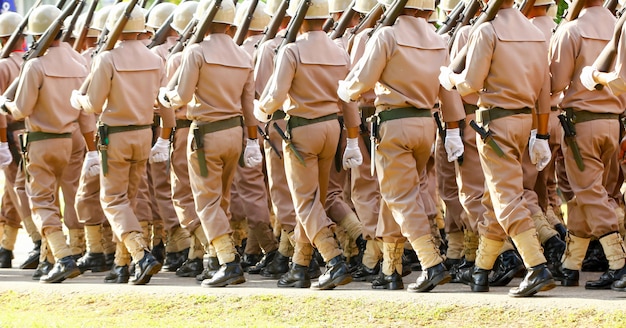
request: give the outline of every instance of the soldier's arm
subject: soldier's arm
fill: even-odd
[[[458,91],[461,96],[465,96],[477,92],[483,88],[485,80],[489,73],[496,37],[495,32],[490,24],[484,24],[468,38],[468,52],[466,60],[465,70],[460,74],[452,74],[451,79],[456,86]]]
[[[551,88],[551,93],[557,93],[562,91],[569,86],[572,80],[575,67],[576,56],[578,52],[575,38],[572,34],[572,29],[560,28],[556,33],[553,38],[549,54],[550,60]]]
[[[17,120],[21,120],[32,114],[34,107],[38,100],[39,90],[43,82],[43,70],[39,67],[40,63],[36,60],[31,60],[26,63],[23,69],[18,85],[14,102],[7,102],[6,106],[10,111],[12,116]]]
[[[296,59],[293,48],[295,44],[290,44],[280,50],[277,55],[275,69],[266,87],[260,100],[260,106],[267,114],[271,114],[280,108],[281,108],[288,95],[295,74],[296,64]]]
[[[367,44],[363,55],[349,74],[349,78],[346,82],[347,91],[350,99],[354,100],[358,99],[360,95],[372,89],[379,80],[392,53],[395,45],[395,40],[391,28],[383,28],[373,35]]]
[[[111,61],[106,59],[108,58],[107,53],[103,53],[95,57],[92,65],[91,80],[87,93],[88,104],[83,109],[88,113],[92,113],[101,114],[105,102],[110,92],[114,69]]]
[[[254,116],[254,107],[253,103],[255,98],[255,90],[254,71],[250,69],[247,80],[244,86],[241,97],[242,109],[244,120],[245,125],[247,126],[248,138],[253,139],[257,139],[257,127],[259,123],[257,119]]]
[[[181,70],[176,89],[177,95],[180,99],[179,100],[171,99],[173,107],[179,107],[188,103],[191,101],[198,83],[200,75],[200,69],[203,62],[202,53],[201,51],[192,51],[195,50],[200,50],[199,45],[195,45],[183,53],[182,61],[179,69]]]

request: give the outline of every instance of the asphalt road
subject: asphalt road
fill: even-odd
[[[27,252],[32,248],[32,244],[25,233],[21,231],[18,237],[12,269],[0,269],[0,292],[12,290],[17,292],[42,291],[76,293],[115,293],[180,294],[200,294],[244,296],[264,294],[281,295],[315,296],[337,298],[363,298],[371,300],[379,300],[405,302],[426,302],[430,304],[468,306],[492,306],[504,308],[516,308],[522,310],[545,309],[588,309],[593,308],[605,311],[623,310],[626,298],[626,293],[610,291],[588,291],[581,287],[559,287],[529,298],[512,298],[507,295],[509,288],[517,286],[522,279],[516,279],[507,287],[492,287],[489,293],[471,293],[466,285],[458,284],[448,284],[439,286],[429,293],[412,293],[400,291],[372,290],[370,283],[354,282],[331,291],[319,291],[307,289],[291,289],[277,288],[275,280],[264,279],[258,275],[246,275],[247,282],[240,285],[221,288],[201,288],[193,278],[180,278],[169,272],[164,272],[154,275],[149,285],[142,286],[103,284],[104,273],[94,273],[88,272],[78,277],[59,284],[42,284],[31,279],[33,270],[21,270],[16,268],[26,257]],[[601,274],[584,272],[581,275],[581,285],[587,280],[595,279]],[[405,287],[417,279],[419,272],[414,272],[409,276],[404,278]]]

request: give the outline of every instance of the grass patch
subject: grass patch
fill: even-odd
[[[0,293],[0,327],[157,327],[163,326],[172,327],[244,326],[259,327],[392,327],[439,326],[474,327],[546,327],[565,326],[626,327],[626,315],[623,311],[605,312],[597,310],[565,310],[547,309],[543,311],[533,311],[499,307],[494,308],[451,305],[434,306],[413,302],[375,301],[366,299],[343,299],[307,296],[291,297],[276,295],[258,295],[246,297],[172,294],[168,296],[126,293],[112,294],[47,293],[41,292],[21,293],[10,291]]]

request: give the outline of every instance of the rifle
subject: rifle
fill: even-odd
[[[164,43],[172,30],[172,27],[169,25],[173,22],[174,13],[172,12],[168,17],[164,23],[157,29],[149,45],[148,44],[148,48],[152,48],[160,45]],[[187,0],[182,0],[181,3],[185,1]]]
[[[267,41],[273,39],[276,35],[285,16],[290,0],[282,0],[280,5],[272,19],[269,24],[266,28],[263,34],[264,34],[263,38],[257,43],[256,47],[257,47]]]
[[[74,50],[79,50],[82,46],[87,35],[92,22],[95,10],[98,4],[99,0],[92,0],[89,8],[88,9],[86,17],[80,33],[78,37],[75,41],[73,46]]]
[[[57,8],[61,9],[65,6],[66,0],[58,0],[58,1],[55,5]]]
[[[187,42],[192,35],[198,23],[198,21],[196,18],[192,18],[187,25],[177,40],[176,44],[170,49],[169,50],[169,55],[167,56],[171,56],[183,50]]]
[[[329,17],[325,22],[322,28],[322,30],[326,33],[327,33],[332,30],[334,30],[336,23],[332,17]]]
[[[105,25],[100,32],[99,36],[97,41],[96,50],[101,49],[104,44],[110,31],[109,30],[105,23]],[[123,0],[115,0],[114,5],[121,2]],[[97,53],[95,50],[92,54],[92,57],[96,55]]]
[[[459,22],[456,25],[453,32],[448,41],[448,49],[451,49],[455,39],[457,38],[459,30],[464,26],[470,24],[471,20],[475,17],[477,12],[481,9],[481,2],[478,0],[472,0],[469,6],[466,6],[463,11],[459,18]]]
[[[291,19],[287,28],[287,32],[285,37],[282,41],[279,47],[276,48],[276,52],[288,44],[294,42],[305,18],[307,10],[312,4],[311,0],[302,0],[299,4],[296,12],[293,18]]]
[[[249,29],[251,22],[259,0],[252,0],[247,10],[246,15],[242,24],[238,27],[234,37],[234,39],[237,45],[241,45],[244,41],[247,33]]]
[[[23,18],[20,23],[11,35],[7,43],[3,45],[2,50],[0,54],[0,58],[4,59],[9,57],[11,53],[17,44],[18,40],[22,37],[24,29],[26,28],[29,18],[33,10],[41,4],[42,0],[38,0],[29,10]]]
[[[94,51],[94,55],[99,53],[113,49],[123,31],[123,29],[130,17],[133,10],[137,4],[138,0],[130,0],[126,6],[124,12],[120,17],[110,32],[108,32],[101,46]],[[91,74],[85,80],[82,85],[79,91],[81,95],[86,94],[91,81]]]
[[[85,3],[84,1],[80,1],[80,2],[76,7],[72,15],[69,25],[68,25],[66,30],[62,36],[61,39],[62,42],[69,42],[71,36],[77,21],[84,7]]]
[[[63,24],[63,21],[70,15],[81,0],[74,0],[52,23],[38,40],[39,41],[34,42],[28,52],[24,56],[24,64],[29,60],[42,56],[48,49],[59,33]],[[4,95],[9,99],[13,100],[19,83],[19,78],[18,76],[5,91]]]
[[[377,3],[358,24],[354,27],[350,29],[348,40],[348,51],[350,51],[352,47],[354,41],[354,37],[365,29],[374,27],[376,23],[381,17],[383,13],[383,4]]]
[[[408,0],[395,0],[387,11],[384,12],[377,24],[368,34],[369,38],[378,30],[382,27],[389,26],[393,25],[400,14],[404,8]]]
[[[483,23],[490,21],[494,19],[502,4],[504,0],[490,0],[487,5],[487,7],[480,15],[476,20],[471,29],[469,33],[470,35]],[[458,74],[462,72],[465,68],[465,64],[468,51],[468,45],[465,45],[460,51],[454,59],[450,66],[453,72]]]
[[[349,23],[352,21],[357,12],[353,8],[357,0],[353,0],[343,14],[337,23],[329,37],[333,40],[341,37],[344,35]]]
[[[450,13],[447,17],[445,21],[437,30],[437,34],[442,35],[450,32],[454,30],[456,26],[459,22],[462,14],[465,8],[465,1],[459,1],[458,3]]]
[[[520,4],[519,8],[520,12],[525,16],[528,16],[530,12],[531,9],[533,8],[536,1],[534,0],[525,0]]]
[[[621,15],[614,28],[614,32],[611,40],[608,42],[594,62],[592,66],[597,69],[601,72],[609,72],[613,66],[617,52],[618,43],[622,35],[622,28],[626,20],[626,15],[624,15],[624,9],[620,11]],[[595,88],[598,90],[603,90],[603,85],[598,83]]]
[[[554,31],[556,31],[561,25],[574,20],[578,17],[586,1],[584,0],[572,0],[571,4],[568,7],[564,12],[558,25],[557,26]]]
[[[189,38],[187,44],[195,44],[201,42],[211,27],[215,16],[221,5],[222,0],[214,0],[203,16],[200,20],[196,22],[196,28]],[[181,73],[182,64],[178,68],[170,80],[166,88],[169,90],[173,90],[176,86]],[[176,48],[180,48],[182,51],[182,44],[180,47],[181,42],[176,43]],[[191,25],[194,20],[191,20],[186,29]],[[174,52],[170,52],[170,56],[175,53]]]
[[[616,9],[618,2],[618,0],[607,0],[603,3],[603,7],[608,9],[611,13],[616,14]]]

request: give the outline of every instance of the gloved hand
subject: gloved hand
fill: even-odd
[[[541,171],[547,166],[551,159],[551,153],[549,145],[548,140],[542,139],[536,139],[529,153],[531,162],[536,165],[537,170]]]
[[[81,110],[83,110],[83,107],[80,101],[79,102],[79,97],[82,96],[79,90],[72,90],[70,99],[70,103],[73,108],[80,111]]]
[[[452,129],[446,129],[446,136],[444,145],[446,151],[448,155],[448,161],[452,162],[458,159],[464,152],[464,145],[462,140],[460,136],[460,128],[456,128]]]
[[[10,153],[8,142],[0,142],[0,169],[4,169],[10,165],[13,159],[11,152]]]
[[[593,77],[594,72],[598,71],[595,67],[589,66],[587,66],[582,69],[582,71],[580,75],[580,79],[584,87],[590,91],[594,91],[597,84]]]
[[[151,150],[149,162],[154,163],[164,162],[168,160],[169,156],[170,140],[168,139],[164,139],[159,137],[154,145]]]
[[[254,107],[254,115],[257,120],[262,123],[266,123],[270,121],[271,117],[271,115],[266,113],[260,106],[260,102],[256,99],[253,101]]]
[[[345,102],[348,103],[352,101],[350,98],[348,91],[348,84],[347,82],[343,80],[338,80],[338,85],[337,94],[340,99]]]
[[[166,87],[162,87],[159,89],[159,93],[157,98],[159,102],[163,107],[167,108],[171,108],[173,106],[172,105],[169,98],[167,96],[168,89]]]
[[[445,66],[441,66],[440,69],[440,73],[438,78],[440,83],[445,89],[449,91],[453,89],[455,85],[454,84],[450,78],[453,73],[451,69],[449,67]]]
[[[529,150],[532,149],[534,144],[536,140],[537,129],[532,129],[530,135],[528,147]]]
[[[256,139],[246,139],[246,146],[244,152],[244,161],[246,167],[254,167],[261,164],[263,158],[261,153],[259,144]]]
[[[346,170],[357,167],[362,164],[363,159],[358,142],[358,138],[347,138],[347,145],[344,151],[342,163],[343,163],[343,168]]]
[[[93,176],[99,175],[101,165],[100,164],[100,158],[97,151],[88,151],[85,158],[83,165],[83,169],[82,169],[84,173],[86,178],[95,177]]]

